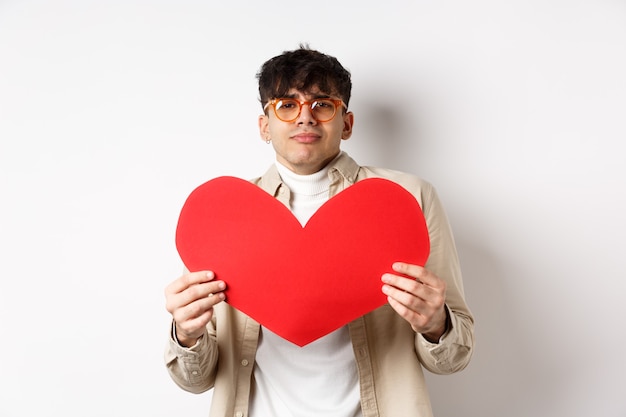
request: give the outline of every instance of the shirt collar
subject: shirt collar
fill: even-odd
[[[342,151],[339,156],[330,163],[329,170],[329,175],[332,181],[336,175],[338,175],[351,185],[355,182],[360,168],[356,162],[345,152]],[[278,171],[276,164],[272,164],[262,177],[258,185],[267,192],[274,196],[276,196],[280,187],[283,183]]]

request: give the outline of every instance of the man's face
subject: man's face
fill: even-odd
[[[344,112],[344,108],[338,108],[333,120],[325,122],[318,122],[313,116],[310,106],[304,104],[297,119],[291,122],[285,122],[277,118],[271,105],[267,109],[267,114],[259,116],[259,127],[261,138],[265,141],[270,139],[276,153],[277,161],[298,174],[305,175],[317,172],[338,155],[341,141],[348,139],[351,135],[354,118],[352,112]],[[309,101],[318,98],[326,98],[330,97],[315,88],[306,93],[293,89],[289,91],[287,96],[302,101]]]

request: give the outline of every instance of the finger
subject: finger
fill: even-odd
[[[197,284],[191,286],[176,296],[181,304],[179,305],[185,305],[190,303],[196,300],[200,300],[209,297],[214,294],[222,293],[226,287],[224,281],[212,281],[207,283]]]
[[[402,262],[395,262],[392,266],[393,270],[398,273],[405,275],[414,279],[418,279],[422,277],[426,273],[426,269],[418,265],[411,264]]]
[[[411,298],[411,295],[403,292],[397,292],[394,296],[388,295],[387,299],[390,306],[395,310],[397,314],[411,324],[414,331],[421,333],[427,330],[431,327],[433,318],[437,310],[432,306],[422,300],[415,297]]]
[[[445,287],[441,290],[436,290],[421,283],[413,279],[391,274],[384,274],[381,280],[385,283],[382,288],[382,292],[388,296],[393,298],[404,305],[408,308],[414,311],[425,314],[431,309],[437,308],[445,302]]]
[[[394,287],[402,291],[411,293],[416,294],[419,287],[423,285],[417,280],[412,278],[408,278],[404,276],[400,276],[393,274],[387,273],[382,275],[381,279],[384,283]]]
[[[397,262],[392,265],[393,270],[397,272],[408,276],[422,283],[427,286],[434,288],[440,288],[443,282],[440,278],[425,268],[421,266],[400,262]]]
[[[173,316],[176,311],[197,301],[205,299],[214,294],[222,294],[226,287],[226,284],[222,281],[210,281],[208,282],[194,284],[177,293],[168,293],[166,290],[166,308]]]
[[[404,304],[396,299],[392,297],[388,297],[388,301],[390,306],[395,310],[397,314],[413,325],[413,323],[423,320],[422,316],[419,313],[408,307]]]
[[[408,291],[400,289],[396,287],[389,285],[383,285],[382,291],[388,298],[388,300],[391,299],[398,303],[413,311],[422,311],[426,306],[424,300],[423,300],[414,294]]]
[[[218,294],[222,295],[227,285],[222,281],[211,281],[204,283],[196,284],[192,285],[181,292],[176,294],[171,294],[166,297],[166,308],[171,312],[175,310],[189,305],[197,301],[205,299]]]
[[[186,323],[195,321],[199,317],[203,316],[212,311],[214,306],[225,299],[225,294],[221,292],[217,294],[213,294],[204,298],[196,300],[193,302],[177,309],[173,313],[173,317],[176,322],[181,324],[184,326],[194,327]]]
[[[196,272],[185,274],[180,277],[168,285],[165,290],[166,294],[175,294],[179,293],[183,291],[192,285],[210,281],[215,278],[215,274],[211,271],[200,271]]]

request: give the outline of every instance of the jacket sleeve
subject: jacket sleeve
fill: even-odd
[[[421,186],[421,204],[429,232],[431,251],[425,267],[447,282],[446,305],[448,315],[448,329],[438,343],[430,343],[418,333],[415,339],[415,347],[419,358],[424,367],[435,374],[450,374],[464,369],[470,361],[473,352],[474,342],[474,319],[465,301],[460,265],[451,229],[446,215],[436,192],[432,185],[426,183]]]
[[[169,340],[166,346],[165,353],[165,364],[170,376],[177,385],[188,392],[199,394],[208,390],[214,386],[216,374],[218,358],[218,350],[215,332],[213,331],[214,327],[214,323],[209,323],[203,336],[199,339],[195,345],[189,348],[185,348],[177,342],[175,334],[175,325],[172,323]]]

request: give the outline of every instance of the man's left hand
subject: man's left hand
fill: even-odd
[[[393,270],[404,276],[387,273],[382,276],[383,285],[382,292],[387,295],[390,306],[403,318],[410,323],[414,331],[421,334],[430,342],[437,343],[447,329],[447,314],[445,305],[446,289],[446,283],[433,273],[420,266],[398,262],[393,264]]]

